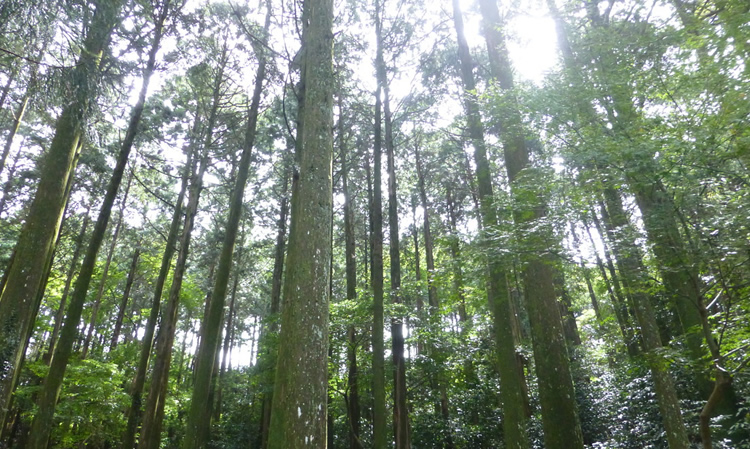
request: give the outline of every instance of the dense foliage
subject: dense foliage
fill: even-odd
[[[276,378],[327,378],[327,442],[309,440],[314,447],[515,448],[750,448],[750,3],[740,0],[585,0],[463,1],[387,0],[334,2],[332,104],[306,104],[318,65],[315,22],[320,0],[239,2],[218,0],[12,0],[0,2],[0,360],[0,447],[163,447],[267,447],[280,427]],[[304,217],[305,193],[326,196],[303,177],[319,161],[304,151],[333,132],[332,217]],[[286,357],[291,322],[305,325],[326,321],[329,327],[295,339],[302,349],[328,344],[328,351]],[[317,231],[319,222],[331,223],[332,246],[307,259],[298,248],[319,243],[289,233]],[[297,273],[326,265],[328,293],[310,296]],[[329,317],[295,315],[302,305],[328,303]],[[327,373],[307,372],[307,356],[329,366]],[[325,107],[335,117],[332,129],[313,109]],[[382,415],[377,391],[384,378],[387,414]],[[318,386],[312,381],[295,386],[313,392]],[[294,272],[294,286],[285,288],[286,274]],[[511,436],[507,422],[522,423]],[[551,51],[535,54],[539,41]]]

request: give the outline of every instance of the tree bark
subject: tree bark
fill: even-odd
[[[327,439],[328,315],[331,247],[333,122],[332,114],[334,85],[332,44],[333,0],[305,0],[305,27],[303,33],[304,60],[302,77],[305,83],[302,133],[297,135],[301,145],[297,186],[292,203],[290,238],[287,263],[278,358],[269,436],[269,449],[296,449],[311,446],[322,446]]]
[[[382,105],[380,95],[381,89],[379,85],[376,92],[375,108],[374,145],[373,152],[372,203],[370,209],[370,217],[372,225],[371,240],[371,253],[372,257],[371,268],[371,281],[373,292],[372,364],[373,380],[372,384],[373,398],[373,449],[385,449],[387,445],[385,380],[384,343],[384,312],[383,245],[382,190]]]
[[[92,307],[91,316],[81,355],[82,360],[86,358],[91,344],[98,316],[98,311],[102,302],[112,260],[116,248],[124,217],[124,212],[126,205],[133,176],[131,171],[120,205],[118,218],[112,235],[109,249],[99,282],[99,286],[95,301]]]
[[[501,386],[501,398],[504,414],[503,426],[505,444],[508,449],[526,449],[530,447],[526,429],[529,413],[523,369],[516,354],[513,333],[513,317],[505,270],[497,255],[492,255],[493,249],[490,240],[485,237],[484,244],[489,253],[487,293],[490,309],[493,313],[493,321]],[[498,226],[497,213],[494,206],[494,197],[490,169],[484,137],[484,131],[477,101],[473,94],[476,87],[472,70],[473,64],[465,34],[463,20],[458,0],[453,0],[453,18],[457,36],[461,75],[464,91],[464,106],[466,113],[471,141],[475,151],[474,156],[476,167],[477,188],[479,199],[479,210],[484,231],[493,230]]]
[[[140,249],[138,246],[133,253],[131,264],[129,269],[125,287],[118,309],[118,313],[109,348],[110,352],[114,350],[118,343],[122,326],[130,295],[137,271],[137,267],[140,254]]]
[[[0,298],[0,359],[7,361],[0,370],[0,422],[4,422],[11,395],[16,385],[23,360],[28,335],[34,324],[39,307],[35,300],[41,284],[47,260],[53,249],[55,238],[59,230],[66,201],[66,186],[75,169],[76,154],[86,121],[86,112],[95,100],[94,80],[111,31],[119,19],[123,0],[99,0],[97,7],[72,78],[80,81],[73,91],[71,100],[61,113],[56,123],[54,136],[50,147],[40,161],[40,181],[15,250],[15,256]]]
[[[192,164],[192,146],[189,146],[180,188],[167,237],[158,275],[154,288],[150,311],[141,345],[136,373],[130,393],[131,403],[128,411],[126,428],[123,438],[122,449],[133,449],[136,441],[136,432],[142,416],[142,394],[153,347],[154,335],[159,314],[162,296],[174,254],[182,216],[184,199],[187,189],[190,176],[190,168]],[[192,131],[196,131],[200,115],[196,113],[196,121]]]
[[[186,433],[182,444],[185,449],[202,448],[207,444],[210,428],[210,406],[206,407],[209,398],[217,353],[221,336],[224,308],[236,240],[243,208],[243,199],[249,173],[252,151],[255,143],[257,123],[267,64],[264,45],[257,45],[256,50],[259,62],[244,141],[237,175],[232,192],[228,217],[210,306],[201,333],[203,338],[196,355],[196,367],[195,380],[187,422]],[[263,42],[270,26],[271,11],[269,7],[266,15]]]

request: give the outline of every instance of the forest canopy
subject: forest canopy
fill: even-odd
[[[106,448],[417,449],[750,448],[750,3],[743,0],[257,0],[4,0],[0,13],[0,448]]]

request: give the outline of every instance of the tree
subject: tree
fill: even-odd
[[[58,118],[52,143],[40,165],[40,182],[15,250],[15,254],[0,296],[0,347],[3,351],[2,359],[9,361],[3,364],[0,382],[0,421],[5,422],[13,391],[16,385],[29,339],[39,307],[36,301],[40,287],[44,282],[45,267],[54,249],[54,242],[59,230],[63,212],[67,201],[66,188],[75,169],[76,156],[89,111],[96,99],[96,76],[110,33],[119,20],[119,14],[123,2],[119,0],[102,0],[96,3],[96,11],[89,26],[81,54],[73,74],[72,100]]]
[[[249,174],[251,154],[255,141],[257,123],[266,70],[265,43],[271,19],[271,5],[267,5],[267,12],[262,36],[256,50],[259,62],[248,118],[245,140],[232,193],[228,218],[211,301],[201,331],[203,337],[197,356],[196,375],[187,427],[187,432],[184,442],[184,448],[201,448],[206,446],[211,419],[211,411],[209,393],[212,387],[212,378],[220,340],[224,311],[224,304],[226,296],[237,234],[242,213],[245,188]]]
[[[539,188],[542,176],[531,164],[520,112],[515,98],[512,72],[501,28],[500,18],[496,3],[489,0],[481,0],[480,4],[492,75],[498,82],[501,104],[498,108],[505,166],[513,199],[513,217],[518,230],[520,243],[529,256],[522,258],[525,301],[529,316],[541,405],[545,444],[549,448],[583,447],[583,438],[575,402],[575,393],[570,368],[570,362],[559,312],[555,286],[556,264],[551,252],[557,245],[554,239],[552,230],[545,223],[548,209],[544,190]]]
[[[485,244],[488,251],[488,272],[487,297],[492,313],[502,389],[501,393],[504,415],[503,427],[506,446],[513,449],[524,449],[530,447],[526,430],[528,415],[525,394],[526,389],[523,370],[515,351],[510,299],[505,271],[501,261],[497,256],[493,255],[491,242],[488,237]],[[494,203],[493,189],[483,127],[476,98],[474,93],[476,86],[472,69],[473,64],[464,32],[464,25],[458,0],[453,0],[453,19],[457,35],[461,77],[464,89],[463,100],[474,156],[482,222],[484,229],[492,229],[498,226],[499,222]]]
[[[305,0],[303,7],[303,56],[304,107],[301,112],[303,127],[297,137],[302,143],[298,148],[299,172],[297,176],[297,189],[293,192],[289,245],[284,291],[278,359],[269,435],[269,448],[301,448],[311,444],[321,445],[326,440],[327,392],[328,314],[331,244],[332,183],[331,177],[334,79],[333,75],[332,46],[333,3],[329,0]]]
[[[31,429],[30,447],[42,449],[47,447],[57,402],[68,362],[70,358],[88,288],[94,269],[98,252],[104,237],[113,205],[118,192],[130,153],[133,146],[144,107],[150,79],[154,71],[156,63],[156,55],[159,50],[170,0],[166,0],[162,6],[147,64],[144,70],[142,85],[138,100],[131,113],[128,128],[117,158],[117,162],[108,185],[104,200],[95,224],[73,292],[67,314],[61,332],[60,339],[55,349],[50,366],[50,371],[45,380],[43,390],[38,402],[39,410],[35,416]],[[92,317],[92,323],[95,319],[95,313]],[[87,345],[83,348],[85,354]]]

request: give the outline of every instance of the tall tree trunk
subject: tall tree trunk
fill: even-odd
[[[142,416],[142,395],[152,351],[155,331],[161,304],[161,300],[173,257],[176,250],[175,246],[179,232],[183,209],[183,204],[187,189],[193,157],[193,145],[189,145],[187,153],[187,159],[182,176],[181,187],[176,201],[170,226],[166,240],[159,271],[154,288],[150,311],[141,345],[136,373],[130,393],[131,403],[128,411],[126,428],[122,441],[121,449],[133,449],[136,441],[136,432]],[[196,113],[195,125],[193,127],[193,135],[197,131],[200,115]]]
[[[86,358],[91,344],[98,316],[98,311],[102,302],[111,264],[118,241],[119,236],[124,218],[124,213],[133,177],[133,172],[131,171],[120,205],[117,223],[112,235],[109,249],[99,282],[99,286],[95,300],[92,308],[90,320],[82,351],[81,356],[82,360]]]
[[[0,174],[2,174],[16,135],[20,127],[27,108],[33,86],[35,85],[36,75],[35,70],[34,72],[26,92],[24,95],[14,114],[12,124],[1,153],[0,154]]]
[[[322,446],[327,439],[326,432],[328,363],[328,316],[331,246],[333,120],[332,113],[334,84],[333,67],[333,4],[332,0],[305,0],[303,40],[304,58],[302,77],[305,83],[302,133],[297,136],[301,149],[297,188],[293,194],[289,248],[287,263],[278,358],[269,437],[269,449],[296,449],[311,446]]]
[[[401,275],[397,193],[394,146],[388,82],[386,68],[383,53],[383,41],[381,1],[376,0],[376,43],[377,47],[376,70],[379,90],[382,94],[383,119],[385,131],[384,141],[387,154],[388,178],[389,231],[390,241],[389,245],[391,286],[390,297],[393,304],[402,304],[400,289],[401,285]],[[394,432],[397,449],[408,449],[410,445],[407,399],[406,371],[404,353],[404,338],[402,317],[391,317],[391,328],[392,354],[394,369]]]
[[[429,311],[431,329],[442,329],[441,316],[441,308],[437,290],[434,281],[435,270],[433,242],[430,220],[430,209],[427,198],[424,169],[421,159],[418,144],[415,148],[415,154],[419,194],[423,212],[423,225],[424,241],[427,275]],[[439,397],[438,401],[440,413],[445,425],[447,434],[445,437],[443,447],[447,449],[453,449],[454,446],[450,424],[450,415],[445,376],[445,355],[433,346],[429,351],[437,367],[434,382]]]
[[[226,372],[232,368],[228,368],[228,363],[233,342],[234,330],[234,317],[236,312],[235,305],[236,296],[240,277],[240,273],[235,273],[235,275],[231,291],[229,308],[226,323],[222,354],[216,393],[215,393],[213,422],[220,422],[222,414],[222,395]],[[238,253],[238,261],[243,258]]]
[[[138,448],[143,449],[155,449],[159,447],[165,400],[168,385],[169,371],[177,323],[177,317],[179,308],[180,292],[186,269],[192,230],[202,187],[202,180],[208,161],[208,148],[203,148],[204,153],[198,163],[193,165],[191,185],[189,189],[188,201],[173,278],[166,307],[162,317],[157,344],[151,383],[145,407],[143,413],[143,422]]]
[[[449,244],[450,248],[453,276],[453,286],[459,300],[458,309],[459,320],[462,324],[461,334],[466,334],[472,325],[472,321],[467,312],[464,287],[463,264],[461,256],[460,241],[457,228],[457,217],[455,201],[453,197],[451,184],[446,184],[446,202],[448,211],[450,236]]]
[[[84,247],[84,241],[90,222],[90,210],[93,203],[93,199],[87,206],[81,228],[75,240],[75,247],[67,274],[65,283],[58,308],[56,313],[47,351],[44,357],[47,364],[51,361],[65,314],[67,301],[78,264],[82,248]]]
[[[9,169],[6,182],[3,184],[2,193],[2,197],[0,197],[0,217],[4,211],[9,199],[10,192],[13,187],[13,180],[17,171],[19,162],[21,160],[23,147],[22,147],[14,154],[13,163]],[[4,270],[3,275],[2,282],[0,282],[0,293],[2,293],[9,274],[9,269],[13,261],[13,257],[10,258],[8,265],[8,269]],[[12,254],[15,255],[16,248]]]
[[[126,310],[130,295],[137,271],[137,267],[141,249],[138,246],[133,253],[131,264],[129,269],[125,287],[118,309],[118,313],[110,343],[110,353],[114,350],[118,343]]]
[[[384,309],[383,264],[383,229],[382,206],[382,105],[380,96],[381,90],[379,85],[376,92],[375,111],[373,174],[372,180],[373,192],[370,213],[372,226],[371,239],[371,249],[372,261],[371,282],[373,290],[372,366],[373,378],[372,386],[373,392],[373,449],[385,449],[387,445],[385,380],[384,343]]]
[[[344,139],[345,133],[344,115],[342,98],[343,94],[339,91],[338,102],[339,116],[338,131],[341,165],[342,192],[344,197],[344,223],[345,245],[346,285],[346,298],[350,301],[357,301],[357,278],[354,212],[353,200],[348,188],[348,177],[350,166],[348,159],[349,153]],[[349,449],[363,449],[360,439],[361,413],[359,395],[359,386],[357,356],[357,331],[355,325],[350,325],[347,330],[347,362],[348,366],[347,387],[347,415],[349,423]]]
[[[592,307],[594,311],[597,322],[600,326],[604,320],[604,316],[600,306],[599,301],[593,287],[590,273],[588,267],[586,267],[584,258],[580,252],[580,247],[581,243],[574,223],[572,221],[569,225],[571,234],[573,241],[573,251],[579,260],[578,263],[579,266],[586,285]]]
[[[496,3],[492,0],[480,0],[484,34],[487,45],[492,76],[496,79],[504,98],[503,105],[499,111],[503,132],[500,137],[503,144],[505,163],[514,203],[513,215],[517,226],[523,229],[519,236],[522,244],[526,244],[531,251],[523,270],[525,297],[531,328],[539,390],[545,446],[549,449],[583,448],[583,439],[575,401],[575,393],[569,365],[569,359],[564,337],[563,327],[557,307],[554,280],[556,276],[555,259],[544,249],[558,246],[554,239],[552,230],[542,224],[547,208],[543,192],[534,188],[541,180],[530,163],[521,117],[515,97],[512,71],[501,28],[502,24]],[[535,251],[533,240],[541,240],[544,244]]]
[[[412,222],[413,220],[412,230],[414,245],[415,280],[417,284],[416,301],[416,312],[419,323],[426,323],[424,316],[424,301],[422,291],[422,278],[421,257],[419,243],[419,234],[417,222],[417,213],[416,215],[417,202],[416,198],[412,196],[411,204],[412,210]],[[417,349],[416,354],[418,355],[424,353],[424,343],[422,338],[418,336],[417,339]]]
[[[63,379],[76,337],[83,307],[96,262],[97,255],[103,240],[114,202],[118,192],[127,163],[138,129],[144,106],[149,83],[155,67],[156,57],[160,44],[162,33],[162,27],[158,25],[149,55],[149,59],[143,74],[142,86],[137,103],[132,109],[128,128],[120,149],[116,163],[84,259],[73,293],[65,322],[62,329],[59,342],[55,350],[48,374],[38,402],[39,409],[33,421],[29,447],[35,449],[46,449],[51,431],[55,408],[62,384]],[[97,9],[95,17],[101,12]]]
[[[13,261],[3,290],[0,294],[0,359],[5,360],[0,369],[0,422],[5,422],[5,417],[23,360],[28,335],[33,327],[39,307],[35,300],[44,276],[46,262],[53,249],[55,238],[59,230],[66,201],[66,186],[74,171],[77,151],[86,121],[86,113],[97,96],[94,87],[100,61],[112,29],[118,21],[123,0],[99,0],[80,56],[71,79],[79,80],[70,102],[63,109],[56,123],[54,136],[50,147],[40,161],[40,180],[17,244]]]
[[[30,64],[29,79],[23,96],[13,116],[13,120],[2,151],[0,154],[0,175],[4,170],[6,161],[11,149],[13,142],[22,122],[30,99],[37,85],[37,77],[40,64]],[[34,59],[40,62],[43,58],[45,53],[54,28],[50,23],[50,29],[45,32],[42,38],[41,46]],[[1,111],[9,89],[15,75],[11,75],[2,93],[0,101],[0,109]]]
[[[603,252],[607,269],[601,268],[602,275],[606,278],[606,274],[608,271],[614,291],[613,300],[615,310],[628,350],[630,356],[635,356],[640,354],[640,349],[642,342],[640,335],[636,332],[633,321],[634,320],[632,306],[633,300],[627,292],[623,292],[623,283],[621,275],[616,269],[614,263],[610,246],[606,237],[607,233],[604,229],[596,213],[592,212],[591,216],[598,232],[602,239]],[[609,189],[605,189],[605,194],[614,195],[619,195],[616,191]],[[604,211],[607,207],[602,203],[599,207]],[[590,241],[594,242],[590,232],[587,226]],[[598,252],[595,257],[599,258]],[[601,267],[601,260],[599,261]]]
[[[261,444],[263,449],[267,448],[271,414],[271,409],[273,394],[273,384],[275,376],[276,357],[275,344],[271,344],[271,339],[277,336],[279,329],[278,321],[281,303],[281,296],[287,228],[287,219],[289,208],[288,192],[291,168],[289,163],[285,161],[284,173],[282,175],[283,188],[281,194],[277,235],[274,253],[274,264],[272,278],[271,303],[269,314],[268,324],[263,330],[259,339],[258,359],[263,379],[263,388],[261,408]]]
[[[488,256],[488,277],[487,292],[490,309],[493,313],[495,340],[497,348],[499,370],[501,385],[501,398],[504,414],[503,424],[505,444],[508,449],[528,449],[530,445],[526,431],[528,416],[528,404],[525,394],[526,389],[523,368],[516,354],[514,340],[512,311],[505,270],[497,256]],[[498,226],[497,212],[494,207],[494,200],[490,169],[478,105],[473,93],[476,87],[472,70],[473,64],[465,34],[463,20],[458,0],[453,0],[453,18],[457,36],[461,75],[464,91],[464,107],[466,111],[470,137],[475,150],[474,154],[478,192],[480,205],[479,210],[484,231],[493,230]],[[491,255],[493,251],[490,240],[485,237],[484,244]]]
[[[681,413],[678,397],[667,364],[660,352],[662,343],[650,299],[647,294],[648,288],[646,278],[647,274],[642,262],[641,252],[634,239],[634,231],[629,222],[619,197],[614,190],[609,189],[605,191],[606,206],[604,218],[608,240],[612,243],[615,255],[623,272],[623,286],[632,300],[636,318],[640,327],[645,359],[651,371],[658,402],[670,449],[685,449],[689,447],[688,436]]]
[[[186,214],[181,236],[179,251],[167,304],[167,309],[163,314],[160,329],[160,338],[157,343],[154,369],[144,412],[143,424],[138,447],[142,449],[155,449],[159,446],[169,374],[172,352],[177,324],[181,289],[186,269],[193,225],[203,185],[203,179],[209,160],[209,156],[221,98],[221,88],[224,82],[224,72],[227,62],[227,49],[225,45],[221,51],[218,70],[212,89],[212,102],[202,149],[203,153],[193,172]]]
[[[210,404],[208,400],[211,389],[214,366],[220,340],[226,295],[236,240],[243,208],[243,199],[249,173],[252,151],[255,141],[258,116],[266,69],[266,60],[264,44],[256,45],[256,51],[259,62],[241,157],[231,196],[229,213],[210,306],[201,333],[203,338],[196,355],[197,362],[195,380],[187,422],[186,433],[182,444],[185,449],[202,448],[207,444],[210,427]],[[265,19],[264,36],[269,32],[271,11],[269,6]]]

